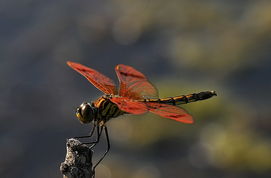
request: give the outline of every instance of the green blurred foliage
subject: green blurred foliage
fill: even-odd
[[[259,58],[268,48],[263,48],[264,44],[270,44],[271,20],[271,3],[267,1],[252,1],[245,3],[243,7],[238,6],[232,2],[227,3],[223,1],[205,1],[171,0],[170,2],[162,0],[154,1],[115,0],[118,12],[113,32],[116,39],[119,43],[129,44],[134,42],[144,34],[153,29],[157,29],[160,36],[167,38],[163,41],[166,47],[165,52],[175,64],[190,67],[194,70],[200,70],[221,76],[223,76],[242,68],[259,63]]]

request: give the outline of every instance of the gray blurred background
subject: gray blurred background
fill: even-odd
[[[114,66],[121,63],[132,66],[141,71],[158,87],[161,97],[174,96],[208,90],[217,90],[218,96],[209,100],[189,104],[183,107],[194,117],[196,124],[187,125],[149,114],[140,116],[124,116],[108,122],[112,148],[109,154],[97,169],[97,178],[210,178],[214,177],[225,178],[266,178],[271,176],[271,113],[270,109],[271,69],[271,1],[175,0],[81,0],[36,1],[0,0],[0,7],[0,154],[0,177],[51,178],[61,177],[59,167],[65,156],[66,151],[65,144],[67,138],[88,134],[91,126],[80,124],[75,118],[75,109],[81,102],[94,100],[103,94],[85,79],[67,66],[65,61],[70,60],[84,64],[103,73],[116,81]],[[103,138],[95,152],[95,159],[99,158],[107,146]]]

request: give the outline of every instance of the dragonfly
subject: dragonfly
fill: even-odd
[[[188,124],[194,123],[193,117],[183,109],[176,105],[179,105],[207,99],[217,95],[215,91],[207,91],[185,95],[175,96],[177,97],[158,98],[158,91],[154,85],[150,83],[146,76],[142,73],[130,66],[122,64],[117,65],[115,69],[119,82],[119,88],[117,88],[113,81],[101,73],[93,69],[78,63],[67,61],[67,65],[82,75],[98,89],[105,94],[90,103],[88,102],[83,102],[76,110],[76,115],[79,121],[84,124],[92,123],[93,125],[91,132],[88,136],[76,137],[79,138],[92,137],[92,136],[96,129],[97,135],[96,141],[90,142],[93,146],[98,143],[103,132],[105,133],[107,144],[107,149],[103,155],[93,168],[93,171],[98,164],[102,161],[110,149],[110,143],[108,131],[106,123],[113,118],[126,114],[130,114],[139,115],[148,112],[161,116],[161,117],[171,119],[180,122]]]

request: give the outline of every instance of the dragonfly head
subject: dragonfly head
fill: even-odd
[[[76,115],[78,119],[81,123],[85,123],[83,124],[89,123],[94,120],[94,117],[96,113],[96,108],[91,105],[90,103],[85,102],[81,104],[76,110]]]

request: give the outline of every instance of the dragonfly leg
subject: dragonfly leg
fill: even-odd
[[[93,136],[91,135],[93,135],[96,128],[96,125],[98,125],[94,122],[93,126],[89,135],[83,136],[73,137],[76,139],[85,138],[89,138]]]
[[[93,144],[89,147],[92,148],[99,142],[101,135],[103,131],[103,127],[102,127],[98,125],[96,125],[96,127],[97,135],[96,133],[97,137],[96,140],[91,142],[85,142],[82,144]]]
[[[105,125],[101,127],[105,129],[105,133],[107,142],[107,149],[103,155],[100,159],[93,167],[93,171],[95,172],[95,169],[104,158],[106,156],[110,149],[110,143],[108,131],[106,126]]]

